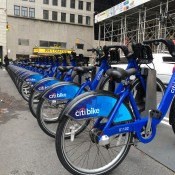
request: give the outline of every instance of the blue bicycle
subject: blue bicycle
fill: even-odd
[[[117,89],[112,93],[105,91],[97,91],[87,92],[74,98],[66,107],[60,115],[60,122],[57,129],[56,136],[56,149],[58,157],[62,164],[70,173],[78,175],[102,175],[107,174],[119,165],[123,161],[132,145],[136,145],[138,141],[146,144],[152,141],[156,134],[156,127],[164,117],[173,99],[175,92],[175,71],[173,72],[172,77],[157,109],[150,109],[149,116],[142,118],[131,90],[131,84],[129,80],[131,76],[136,75],[138,71],[134,68],[126,70],[119,70],[111,69],[107,71],[108,76],[112,79],[123,84],[124,88],[119,95]],[[153,44],[157,45],[160,43],[164,43],[167,47],[171,55],[175,58],[175,49],[174,44],[171,40],[158,39],[145,41],[144,42],[146,48],[148,44]]]
[[[132,68],[137,68],[138,72],[135,77],[135,78],[132,82],[132,92],[134,92],[134,98],[137,99],[137,106],[139,106],[139,110],[140,112],[144,111],[145,105],[145,98],[144,100],[146,89],[146,75],[142,74],[142,69],[138,63],[137,57],[140,57],[129,53],[128,48],[125,46],[115,45],[117,46],[107,46],[103,47],[104,55],[100,60],[100,67],[93,81],[90,81],[90,78],[87,76],[85,83],[81,84],[71,83],[70,82],[58,83],[48,88],[42,95],[42,97],[39,102],[37,108],[37,117],[38,123],[41,129],[48,135],[55,138],[57,126],[59,122],[59,116],[67,103],[75,97],[87,91],[94,90],[96,89],[98,84],[100,84],[99,89],[104,90],[108,90],[112,91],[116,84],[114,80],[107,78],[109,77],[104,77],[106,72],[110,67],[109,63],[111,59],[111,55],[115,55],[115,60],[118,54],[114,54],[114,52],[118,53],[118,49],[122,49],[124,53],[128,60],[128,65],[127,69]],[[93,69],[93,67],[89,68],[83,67],[78,67],[74,69],[80,77],[85,73]],[[156,79],[157,86],[161,93],[163,94],[165,88],[159,79]],[[117,85],[117,91],[119,95],[123,91],[124,87],[122,83],[120,83]],[[148,61],[152,61],[152,58]],[[103,81],[100,80],[103,79]],[[137,47],[139,46],[134,46]],[[91,50],[94,51],[96,50]]]

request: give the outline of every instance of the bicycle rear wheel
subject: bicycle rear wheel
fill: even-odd
[[[101,146],[94,141],[94,137],[90,136],[90,131],[91,132],[94,125],[95,120],[91,120],[84,130],[80,131],[78,135],[75,133],[74,141],[69,140],[71,137],[67,134],[70,129],[72,121],[75,125],[76,121],[77,125],[81,125],[80,121],[73,120],[65,116],[64,116],[63,120],[59,124],[56,135],[56,148],[57,154],[59,159],[63,165],[70,173],[78,175],[100,175],[107,174],[119,165],[123,160],[128,153],[130,148],[133,136],[133,133],[128,133],[115,135],[110,138],[110,146],[108,147]]]

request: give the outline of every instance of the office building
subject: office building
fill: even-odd
[[[0,15],[0,56],[3,57],[7,53],[9,57],[13,59],[25,57],[30,57],[31,55],[52,54],[58,54],[64,52],[69,52],[74,49],[78,53],[87,54],[87,49],[92,47],[94,36],[93,28],[94,20],[94,0],[39,0],[1,0]]]

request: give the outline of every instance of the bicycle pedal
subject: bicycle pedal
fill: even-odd
[[[150,113],[150,117],[160,120],[162,115],[162,112],[158,110],[151,110]]]

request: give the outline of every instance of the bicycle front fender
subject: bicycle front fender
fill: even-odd
[[[34,85],[33,90],[37,91],[38,92],[42,92],[48,88],[49,87],[56,83],[60,82],[60,81],[52,77],[47,77],[49,78],[45,78],[41,80]]]
[[[46,90],[42,95],[42,98],[44,98],[48,100],[65,100],[63,99],[69,100],[74,98],[81,87],[81,86],[75,83],[71,82],[59,82],[61,83],[57,83],[53,85],[47,89]],[[84,92],[83,90],[82,93]]]
[[[92,92],[88,92],[78,96],[71,101],[66,107],[64,111],[62,113],[61,117],[65,117],[63,116],[65,115],[72,118],[76,120],[86,119],[103,117],[107,118],[110,117],[113,111],[113,110],[117,104],[118,98],[112,93],[105,91],[94,91]],[[114,115],[113,123],[114,122],[115,123],[132,120],[132,117],[125,104],[122,103],[117,111]]]
[[[30,75],[26,77],[25,77],[24,81],[29,82],[31,82],[33,84],[41,80],[42,78],[43,80],[43,75],[37,74],[33,74],[31,75]]]

